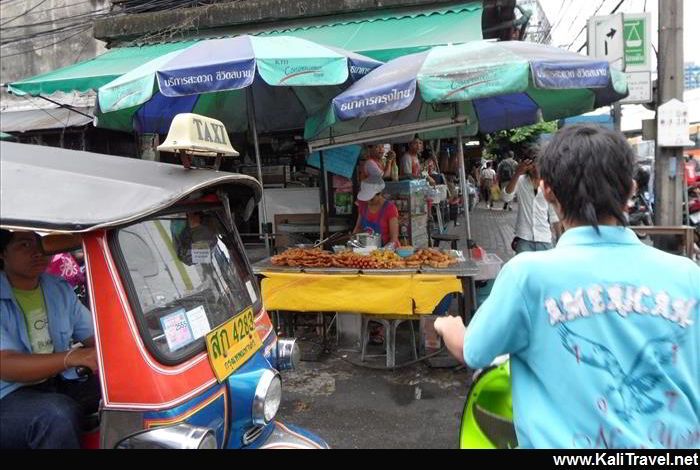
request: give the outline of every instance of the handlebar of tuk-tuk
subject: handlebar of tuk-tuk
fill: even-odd
[[[83,366],[79,366],[75,368],[75,369],[77,376],[82,378],[85,377],[89,377],[93,374],[92,370],[88,367]]]

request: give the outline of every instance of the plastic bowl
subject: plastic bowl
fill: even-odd
[[[398,247],[395,252],[401,257],[403,258],[408,257],[414,254],[415,250],[413,247]]]
[[[375,247],[363,247],[361,248],[353,248],[353,252],[357,254],[365,256],[369,256],[373,251],[377,251]]]
[[[336,245],[332,247],[334,253],[340,253],[348,250],[348,248],[344,245]]]

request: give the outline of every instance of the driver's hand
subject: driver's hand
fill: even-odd
[[[95,347],[82,347],[84,348],[79,348],[72,352],[68,357],[65,364],[71,367],[75,367],[82,366],[90,368],[93,372],[97,370],[98,367],[96,349]]]

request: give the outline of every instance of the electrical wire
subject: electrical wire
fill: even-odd
[[[566,13],[573,3],[573,0],[568,0],[569,2],[565,9],[562,10],[563,6],[565,5],[567,0],[565,0],[561,7],[559,12],[557,14],[557,20],[550,30],[548,34],[545,38],[544,42],[547,42],[552,36],[552,34],[556,28],[558,28],[566,14]]]
[[[68,4],[63,4],[56,6],[51,7],[42,9],[37,11],[26,12],[24,15],[28,16],[37,15],[50,12],[56,10],[58,10],[66,8],[70,8],[75,6],[80,5],[92,6],[89,0],[80,0],[80,1]],[[112,7],[107,7],[104,9],[109,9]],[[18,26],[14,26],[15,28]]]
[[[618,4],[616,6],[608,15],[612,15],[618,11],[618,10],[622,5],[625,1],[626,0],[620,0]],[[586,47],[587,41],[583,41],[585,42],[577,49],[577,52],[580,52]],[[570,48],[581,33],[586,27],[585,25],[584,28],[574,40],[567,48],[568,49]]]
[[[23,13],[12,18],[0,24],[0,27],[4,26],[9,23],[28,14],[30,12],[46,2],[48,0],[41,0],[40,2],[31,8],[27,10]]]
[[[89,17],[96,17],[104,15],[108,15],[101,12],[109,12],[111,8],[104,8],[102,9],[76,15],[73,15],[60,18],[32,23],[29,25],[24,24],[2,28],[2,31],[6,31],[18,29],[25,29],[29,27],[35,27],[49,25],[53,25],[57,23],[68,21],[75,21],[75,19]],[[42,10],[43,12],[48,10]]]
[[[3,38],[0,45],[5,45],[27,40],[32,40],[37,39],[43,36],[50,36],[60,32],[72,29],[77,29],[83,26],[92,25],[93,22],[100,19],[107,19],[134,13],[139,13],[152,8],[160,9],[166,11],[175,9],[169,0],[150,0],[150,1],[119,11],[115,11],[108,7],[97,10],[87,12],[77,15],[73,15],[48,21],[42,21],[15,26],[0,28]],[[46,29],[29,34],[25,33],[28,28],[42,27],[40,26],[52,26],[52,28]],[[10,36],[7,33],[14,30],[20,30],[18,35]],[[55,9],[82,4],[80,2],[60,7],[54,7]],[[46,9],[36,13],[47,11],[51,9]],[[29,13],[29,10],[23,14],[15,18]],[[12,19],[3,24],[9,23]],[[169,7],[164,9],[161,7]]]
[[[85,28],[78,31],[78,32],[66,37],[48,44],[38,47],[26,50],[25,50],[10,54],[2,55],[2,60],[15,56],[25,54],[38,51],[47,48],[65,41],[85,32],[91,29],[92,25]]]
[[[586,21],[581,29],[574,39],[570,42],[566,48],[566,49],[570,49],[571,48],[573,44],[587,29],[587,21]],[[602,1],[590,17],[594,17],[601,9],[607,0],[602,0]]]
[[[180,2],[172,2],[168,0],[151,0],[137,5],[128,5],[120,11],[114,11],[108,8],[92,11],[57,19],[52,21],[45,21],[16,26],[12,26],[0,29],[3,34],[0,43],[2,47],[22,42],[33,41],[46,37],[53,37],[59,34],[75,33],[52,42],[14,53],[3,55],[3,57],[9,57],[37,51],[57,44],[74,37],[92,27],[95,20],[112,18],[133,13],[139,13],[151,9],[158,9],[162,11],[175,10]],[[26,29],[41,26],[54,26],[51,28],[29,34],[25,34]],[[22,16],[29,14],[31,10],[37,8],[41,3],[2,24],[6,24]],[[7,31],[18,30],[19,34],[8,36]],[[74,6],[80,4],[75,2],[65,6]]]

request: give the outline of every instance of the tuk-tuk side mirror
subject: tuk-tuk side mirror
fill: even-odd
[[[248,221],[252,215],[256,205],[254,197],[250,197],[242,213],[242,217],[244,221]]]
[[[116,448],[121,449],[217,449],[217,443],[212,429],[195,426],[185,423],[181,423],[172,426],[155,428],[137,433],[124,439],[117,444]]]
[[[44,254],[49,255],[73,251],[82,248],[82,238],[80,235],[72,234],[51,234],[41,237],[41,248]]]

